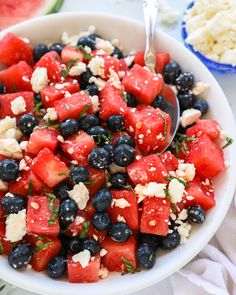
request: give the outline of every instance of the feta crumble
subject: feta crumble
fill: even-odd
[[[95,113],[98,111],[99,111],[100,104],[99,101],[99,97],[96,95],[92,96],[90,96],[91,101],[92,105],[92,108]]]
[[[17,115],[25,112],[26,110],[26,103],[23,97],[21,96],[20,96],[16,98],[12,101],[11,100],[10,106],[11,104],[11,109],[14,115]]]
[[[109,272],[107,268],[106,267],[102,267],[99,271],[99,277],[102,279],[104,279],[108,277],[109,276]]]
[[[111,42],[100,38],[96,38],[96,47],[97,49],[101,49],[104,50],[105,53],[109,55],[113,53],[114,49],[114,47]]]
[[[189,237],[190,233],[192,227],[191,226],[188,222],[184,223],[184,222],[179,225],[181,226],[178,226],[177,230],[180,235],[180,243],[181,245],[186,244],[188,240],[187,238]]]
[[[43,118],[43,119],[47,121],[48,119],[52,121],[56,121],[58,119],[58,115],[56,109],[52,107],[53,108],[48,108],[46,113]]]
[[[208,90],[209,90],[210,86],[210,84],[202,82],[197,82],[193,88],[192,91],[192,93],[196,96],[202,95],[204,93]]]
[[[44,89],[48,84],[48,78],[47,69],[43,67],[37,67],[34,71],[32,75],[31,80],[32,90],[37,93],[38,93]]]
[[[19,140],[20,139],[22,135],[20,131],[17,127],[16,122],[16,118],[12,118],[8,116],[7,115],[4,119],[0,120],[0,138],[14,138],[17,140]]]
[[[171,201],[174,203],[177,203],[181,201],[185,190],[185,186],[180,182],[176,179],[172,179],[169,184],[168,189],[169,196],[171,197]]]
[[[7,217],[6,222],[6,232],[5,236],[6,240],[10,241],[11,242],[16,242],[22,240],[26,233],[26,211],[25,209],[20,211],[16,214],[11,214]]]
[[[21,159],[23,156],[22,151],[19,144],[16,139],[12,138],[7,138],[5,139],[0,139],[0,154],[4,156],[16,159]]]
[[[69,76],[78,76],[82,74],[82,73],[86,71],[86,64],[82,62],[80,62],[70,68],[69,72]]]
[[[129,207],[131,206],[129,202],[125,199],[123,198],[119,198],[121,199],[113,199],[112,204],[112,206],[115,206],[123,209],[124,208]]]
[[[96,56],[92,59],[91,59],[88,65],[88,67],[91,71],[94,76],[101,76],[99,77],[103,78],[105,77],[104,66],[104,59],[102,57]]]
[[[89,250],[86,249],[72,256],[72,261],[77,263],[78,261],[83,269],[84,268],[88,266],[89,264],[89,260],[90,262],[91,255]]]
[[[135,188],[135,192],[139,195],[143,195],[149,197],[154,197],[165,198],[166,195],[165,194],[166,184],[159,183],[155,182],[151,182],[144,185],[142,185],[138,184]]]
[[[68,191],[69,197],[74,200],[77,204],[79,209],[82,210],[84,210],[86,206],[89,199],[89,192],[86,186],[81,182],[78,184],[74,185],[73,189],[70,191]]]
[[[180,120],[182,127],[184,127],[184,128],[192,124],[198,120],[201,116],[201,111],[196,109],[188,109],[183,112],[181,117]]]

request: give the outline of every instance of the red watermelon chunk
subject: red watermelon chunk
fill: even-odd
[[[178,167],[178,160],[171,152],[167,151],[168,152],[165,152],[159,156],[161,161],[162,161],[163,165],[165,166],[168,172],[171,171],[176,170]]]
[[[105,249],[108,253],[106,255],[102,257],[102,264],[106,267],[107,267],[109,271],[121,272],[125,270],[126,268],[124,262],[122,261],[122,257],[123,257],[127,260],[133,265],[134,269],[136,269],[137,264],[136,259],[136,249],[137,245],[136,241],[134,237],[130,237],[126,242],[120,243],[114,241],[109,237],[107,237],[102,243],[101,247]]]
[[[25,61],[30,64],[33,64],[33,51],[32,47],[14,34],[9,32],[10,33],[6,33],[4,37],[0,40],[0,63],[9,66],[13,65],[21,61]]]
[[[138,230],[139,228],[139,213],[138,209],[137,198],[133,191],[129,190],[112,190],[112,196],[113,200],[124,199],[129,203],[129,206],[122,208],[118,207],[114,202],[109,210],[109,214],[113,223],[120,221],[118,216],[123,217],[125,221],[129,226],[131,229]]]
[[[95,195],[103,186],[106,181],[105,171],[103,170],[95,169],[89,166],[85,168],[88,170],[89,174],[89,182],[91,182],[91,185],[88,186],[89,194],[91,196]]]
[[[109,82],[107,82],[105,86],[100,93],[100,108],[99,115],[102,120],[107,120],[109,116],[116,114],[123,115],[125,114],[127,107],[127,105],[122,97],[122,89],[117,88]]]
[[[5,240],[5,222],[0,221],[0,245],[3,247],[0,247],[0,255],[3,254],[9,255],[12,250],[12,249],[15,244],[16,243],[13,243],[7,240]]]
[[[27,210],[27,215],[26,219],[27,225],[27,233],[37,235],[58,236],[60,230],[58,217],[55,218],[54,222],[53,224],[52,218],[54,214],[54,210],[52,213],[50,210],[49,205],[50,199],[46,196],[32,196],[28,199]],[[53,203],[54,209],[55,210],[59,204],[59,200],[55,199]],[[53,169],[51,172],[52,173]]]
[[[168,232],[169,228],[168,224],[170,215],[170,203],[168,199],[164,199],[153,197],[148,197],[143,200],[142,214],[141,216],[140,231],[143,233],[154,234],[162,236],[166,236]]]
[[[64,98],[54,102],[54,106],[58,114],[59,121],[63,121],[69,118],[71,118],[78,119],[82,112],[84,112],[84,114],[91,113],[93,112],[92,107],[91,99],[89,97],[85,92],[79,92],[81,93],[76,93]]]
[[[57,101],[63,98],[64,98],[65,94],[66,91],[72,94],[77,92],[81,89],[80,88],[78,83],[77,80],[68,79],[70,80],[61,83],[57,83],[54,85],[45,87],[41,92],[41,97],[45,108],[48,108],[53,106],[55,101]]]
[[[170,60],[170,56],[169,53],[165,52],[157,52],[156,55],[156,64],[155,68],[156,72],[161,73],[163,73],[164,67],[168,64]],[[142,66],[145,66],[144,57],[144,51],[140,51],[142,52],[136,52],[134,58],[135,56],[134,63],[137,64],[138,64]]]
[[[154,154],[152,155],[146,156],[141,158],[140,160],[136,160],[131,164],[127,167],[127,172],[130,179],[134,185],[141,184],[143,185],[147,183],[152,182],[166,183],[166,182],[165,178],[168,177],[168,172],[158,156]]]
[[[56,149],[58,144],[58,140],[57,137],[59,133],[57,130],[49,128],[42,129],[38,128],[37,130],[36,128],[30,136],[26,149],[27,152],[31,154],[37,155],[42,149],[47,148],[54,152]]]
[[[105,56],[103,57],[104,61],[104,73],[106,78],[109,78],[111,72],[109,71],[112,70],[117,73],[119,72],[119,61],[116,57],[112,56]]]
[[[97,282],[99,279],[100,259],[100,255],[97,254],[96,256],[91,258],[89,262],[89,265],[83,268],[79,262],[74,262],[72,257],[74,257],[72,255],[68,255],[67,260],[68,258],[67,266],[68,264],[68,281],[71,283],[90,283]]]
[[[51,51],[47,53],[35,64],[34,70],[35,69],[38,67],[43,67],[47,69],[47,73],[49,81],[52,82],[60,82],[63,77],[61,73],[61,72],[63,69],[64,68],[62,62],[61,64],[61,59],[59,55],[55,51]]]
[[[0,114],[0,119],[2,119],[6,117],[7,116],[19,118],[21,116],[26,113],[33,113],[34,107],[34,103],[33,92],[16,92],[18,93],[6,94],[0,95],[0,103],[1,107]],[[24,100],[26,105],[25,110],[25,111],[17,115],[14,114],[11,108],[11,104],[17,97],[23,97]]]
[[[202,179],[209,178],[213,178],[225,169],[224,158],[222,149],[221,149],[210,139],[208,135],[204,134],[199,136],[197,141],[191,142],[191,143],[187,157],[187,162],[192,163],[195,165],[197,175],[199,175]]]
[[[135,64],[122,80],[122,83],[126,91],[135,95],[138,100],[142,103],[151,104],[152,102],[155,98],[161,91],[163,87],[163,80],[161,76],[153,74],[150,70],[137,64]]]
[[[210,138],[210,139],[214,140],[218,138],[220,134],[220,127],[218,123],[214,120],[207,119],[203,120],[197,120],[195,125],[187,129],[186,134],[187,136],[192,137],[198,137],[204,134],[208,135]]]
[[[6,86],[7,93],[22,91],[31,91],[32,89],[31,83],[30,81],[32,74],[32,69],[26,62],[22,61],[18,62],[20,63],[15,64],[4,70],[0,71],[0,82],[5,84]]]
[[[79,131],[77,134],[67,138],[61,145],[62,149],[72,160],[76,160],[78,163],[78,165],[85,166],[88,164],[88,159],[87,161],[88,156],[92,150],[92,149],[96,147],[95,141],[94,141],[93,137],[92,137],[83,131]]]
[[[44,183],[50,187],[53,187],[68,177],[70,171],[67,167],[64,162],[60,161],[52,152],[52,151],[47,148],[45,148],[39,152],[38,156],[34,159],[32,163],[31,168],[36,175],[41,179],[42,179]]]
[[[63,62],[68,63],[72,61],[82,62],[83,60],[83,51],[80,50],[75,48],[75,47],[68,45],[64,47],[61,53],[61,57]]]
[[[31,265],[34,270],[39,272],[44,270],[46,269],[48,264],[51,260],[54,257],[60,252],[61,248],[61,243],[59,239],[58,238],[48,237],[40,237],[40,240],[38,237],[34,236],[28,236],[27,239],[35,250],[30,262]]]

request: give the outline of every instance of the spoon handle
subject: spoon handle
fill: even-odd
[[[145,65],[153,72],[155,72],[156,56],[156,48],[155,44],[156,34],[156,25],[157,21],[158,5],[158,0],[143,0],[143,7],[145,24],[146,36],[146,46],[144,58],[145,62]]]

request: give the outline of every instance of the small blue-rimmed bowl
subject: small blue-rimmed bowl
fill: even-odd
[[[188,34],[186,28],[186,23],[183,16],[182,27],[182,35],[184,42],[185,46],[195,54],[210,70],[216,71],[222,73],[236,73],[236,65],[220,63],[214,61],[208,58],[202,54],[198,51],[195,50],[192,45],[188,44],[186,41]],[[188,6],[184,14],[184,16],[186,15],[187,11],[188,10],[192,8],[194,4],[194,1],[188,5]]]

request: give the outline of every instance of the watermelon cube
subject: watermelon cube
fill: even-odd
[[[142,157],[140,160],[136,160],[131,164],[127,167],[127,172],[129,177],[131,181],[134,185],[141,184],[143,185],[150,182],[166,183],[167,181],[164,179],[169,175],[167,170],[163,164],[158,156],[154,154],[151,155]]]
[[[115,202],[114,202],[109,210],[109,214],[113,223],[120,221],[119,218],[124,218],[125,222],[128,224],[131,229],[138,230],[139,228],[139,214],[138,207],[137,198],[133,191],[129,190],[112,190],[112,196],[113,200],[117,200],[122,199],[126,200],[129,204],[129,206],[122,208],[118,207]]]
[[[211,138],[209,139],[215,140],[219,137],[220,133],[220,127],[218,123],[214,120],[208,119],[204,119],[206,120],[197,120],[195,125],[187,129],[186,134],[187,136],[192,137],[198,137],[205,133],[207,135]]]
[[[101,247],[103,248],[107,251],[106,255],[102,257],[102,264],[106,267],[107,267],[109,271],[121,272],[125,270],[126,267],[122,258],[124,258],[130,262],[133,266],[135,270],[137,265],[136,256],[136,249],[137,245],[136,241],[134,237],[130,237],[126,242],[120,243],[114,241],[109,237],[108,237],[102,242]]]
[[[33,161],[31,165],[31,168],[36,175],[47,185],[52,188],[62,181],[68,177],[70,171],[64,162],[60,161],[52,152],[52,151],[47,148],[44,148],[44,149],[40,151],[38,155]]]
[[[57,136],[60,134],[57,130],[49,128],[42,129],[38,128],[33,131],[30,136],[26,149],[27,152],[31,154],[37,155],[42,149],[47,148],[54,152],[56,150],[58,143],[58,141]]]
[[[5,64],[3,65],[9,66],[13,65],[21,61],[25,61],[31,65],[34,63],[33,60],[33,50],[31,46],[21,39],[14,34],[9,32],[5,34],[5,35],[0,41],[0,63]]]
[[[168,226],[170,215],[170,201],[167,199],[162,199],[154,197],[148,197],[143,200],[142,214],[141,217],[140,230],[142,233],[153,234],[162,236],[166,236],[168,232],[169,228],[169,224]]]
[[[83,60],[83,51],[80,50],[75,48],[75,47],[68,45],[62,49],[61,56],[62,60],[64,63],[68,63],[72,61],[82,62]]]
[[[89,194],[91,196],[95,195],[103,186],[106,181],[105,171],[103,170],[95,169],[89,166],[85,168],[88,170],[89,174],[89,182],[91,182],[91,185],[88,186]]]
[[[124,115],[126,112],[127,105],[123,98],[122,97],[122,89],[117,88],[109,82],[107,82],[105,86],[100,93],[100,108],[99,115],[102,120],[107,120],[109,116],[116,114],[120,115]]]
[[[5,222],[0,221],[0,245],[1,243],[2,247],[0,247],[0,255],[3,254],[9,255],[12,250],[13,246],[14,248],[15,243],[13,243],[7,240],[5,240]]]
[[[156,64],[155,68],[156,72],[161,73],[163,73],[164,67],[168,64],[170,60],[170,56],[169,53],[165,52],[157,52],[156,55]],[[134,62],[136,64],[138,64],[142,66],[145,66],[144,57],[144,51],[140,51],[142,52],[136,52],[134,56],[135,57]]]
[[[54,106],[58,114],[59,121],[63,121],[69,118],[71,118],[78,119],[81,113],[83,112],[84,114],[93,112],[92,107],[91,99],[89,97],[85,92],[79,92],[81,93],[76,93],[64,98],[54,102]]]
[[[19,118],[21,116],[26,113],[33,113],[34,107],[34,99],[33,92],[19,92],[15,93],[7,94],[0,95],[0,106],[1,104],[0,119],[6,118],[5,117],[7,116]],[[25,103],[25,111],[23,111],[18,114],[17,115],[13,113],[12,108],[12,102],[19,97],[22,101],[22,97]]]
[[[119,72],[119,61],[116,57],[112,56],[103,56],[104,62],[104,73],[106,78],[109,78],[110,76],[110,70],[112,70],[117,73]]]
[[[40,235],[55,236],[56,237],[59,233],[60,229],[59,224],[59,218],[57,217],[53,220],[53,216],[56,210],[59,205],[59,200],[57,199],[56,198],[53,202],[53,206],[54,208],[52,212],[51,210],[51,206],[49,206],[49,202],[52,200],[47,197],[48,196],[31,196],[28,201],[27,208],[27,215],[26,219],[27,223],[27,233],[29,234]]]
[[[225,169],[224,159],[223,152],[221,148],[217,146],[217,144],[212,141],[208,135],[204,134],[199,136],[197,141],[191,142],[191,143],[187,157],[187,161],[194,164],[196,169],[196,173],[203,179],[208,178],[213,178]]]
[[[0,82],[5,84],[7,93],[22,91],[32,91],[32,88],[30,80],[32,75],[32,69],[26,62],[22,61],[18,62],[20,63],[15,64],[4,70],[0,71]]]
[[[88,165],[88,159],[87,161],[88,156],[92,150],[92,149],[96,147],[95,141],[94,141],[93,137],[92,137],[83,131],[79,131],[78,133],[72,136],[67,138],[61,145],[62,150],[73,160],[76,160],[78,163],[78,165],[84,166]]]
[[[162,77],[158,75],[153,74],[150,70],[137,64],[135,64],[122,80],[122,83],[126,91],[135,95],[139,102],[149,104],[153,103],[152,102],[155,98],[161,91],[164,85]]]
[[[74,257],[72,255],[68,255],[68,263],[67,261],[68,269],[68,281],[71,283],[90,283],[97,282],[99,279],[100,259],[101,260],[99,255],[97,255],[91,259],[90,258],[89,265],[83,268],[79,262],[74,262],[72,257]]]
[[[168,152],[165,152],[159,156],[161,161],[162,161],[163,165],[165,166],[168,172],[171,171],[176,170],[178,167],[178,160],[171,152],[167,151]]]

